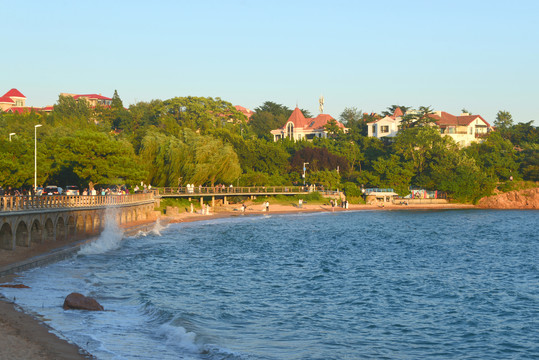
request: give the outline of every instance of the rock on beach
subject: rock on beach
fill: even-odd
[[[103,306],[98,303],[94,298],[87,297],[79,293],[70,293],[66,298],[63,305],[64,310],[74,309],[79,310],[100,311],[104,311]]]

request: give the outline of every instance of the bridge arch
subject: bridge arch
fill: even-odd
[[[27,247],[31,246],[30,245],[30,241],[28,228],[27,224],[23,221],[21,219],[17,225],[15,235],[16,242],[16,246]]]
[[[55,229],[53,221],[51,218],[47,218],[45,222],[44,228],[45,230],[45,236],[44,241],[47,242],[51,242],[55,240]]]
[[[76,228],[75,217],[72,215],[71,214],[68,218],[67,225],[67,239],[71,240],[75,238]]]
[[[9,250],[13,250],[13,235],[11,225],[8,223],[4,223],[0,229],[0,247],[3,249]]]
[[[66,227],[63,217],[59,217],[57,220],[56,227],[56,240],[59,241],[66,240],[67,236]]]
[[[42,243],[43,239],[43,227],[39,220],[40,219],[34,219],[32,223],[30,234],[30,242],[33,243],[38,243],[36,244]]]
[[[87,213],[85,217],[85,226],[84,233],[87,234],[92,234],[93,232],[93,220],[91,214]]]

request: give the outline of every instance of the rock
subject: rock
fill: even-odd
[[[1,285],[0,286],[0,287],[11,288],[29,288],[29,287],[23,284],[3,284]]]
[[[528,189],[516,191],[513,191],[483,198],[479,200],[478,207],[482,208],[499,209],[539,209],[539,188],[534,188],[532,189]]]
[[[73,309],[95,311],[102,311],[104,310],[103,306],[98,303],[94,298],[87,297],[79,293],[70,293],[66,298],[63,305],[63,309],[66,310]]]

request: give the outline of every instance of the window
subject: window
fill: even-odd
[[[474,128],[470,127],[469,132],[469,134],[473,134],[473,129]]]
[[[372,132],[375,133],[376,131],[376,125],[372,125]]]
[[[389,126],[387,125],[385,126],[381,126],[381,133],[389,133]]]

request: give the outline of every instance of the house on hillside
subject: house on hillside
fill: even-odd
[[[14,88],[4,94],[0,99],[0,110],[5,111],[13,107],[25,107],[26,97],[19,91]]]
[[[112,98],[105,97],[100,94],[79,94],[65,93],[61,93],[60,96],[68,96],[73,98],[78,101],[80,99],[85,99],[91,107],[95,107],[99,105],[102,106],[111,106],[112,104]]]
[[[392,116],[387,116],[369,123],[367,123],[369,137],[386,138],[392,138],[396,136],[399,130],[402,119],[403,114],[402,110],[398,107],[394,112]]]
[[[327,114],[320,114],[314,118],[305,118],[300,109],[296,107],[283,127],[275,130],[271,130],[271,133],[274,137],[274,141],[281,140],[287,138],[294,141],[305,140],[311,140],[316,137],[321,138],[328,138],[328,133],[324,126],[331,120],[334,120],[336,124],[343,132],[347,132],[348,130],[343,124],[336,120],[331,116]]]
[[[253,111],[249,109],[239,105],[235,105],[235,109],[245,115],[247,119],[247,121],[248,123],[250,119],[254,113]]]
[[[461,115],[457,116],[442,111],[438,111],[431,116],[435,121],[436,125],[440,128],[440,133],[444,136],[451,136],[457,144],[462,147],[468,146],[473,142],[480,141],[482,137],[486,136],[492,130],[492,126],[484,119],[479,115],[471,115],[467,113],[462,113]]]
[[[26,97],[17,89],[13,88],[3,95],[0,99],[0,110],[5,112],[18,113],[28,113],[32,111],[49,111],[47,107],[41,108],[32,107],[26,106]]]

